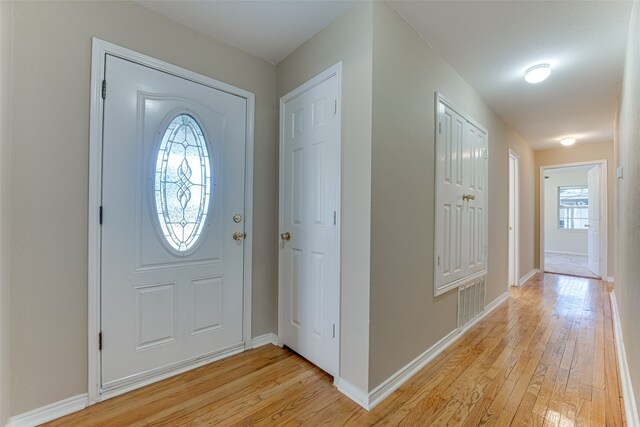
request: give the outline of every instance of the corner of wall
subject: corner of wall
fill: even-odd
[[[341,264],[340,373],[336,383],[340,389],[357,401],[368,390],[370,307],[370,263],[371,243],[370,239],[371,189],[372,57],[372,16],[373,4],[369,2],[359,2],[299,47],[277,65],[277,95],[278,99],[338,62],[342,61],[342,147],[341,212]]]

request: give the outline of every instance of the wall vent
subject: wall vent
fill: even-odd
[[[486,275],[478,279],[475,279],[458,288],[458,328],[462,328],[478,317],[483,314],[485,307],[485,281]]]

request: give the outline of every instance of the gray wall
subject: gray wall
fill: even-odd
[[[341,376],[363,390],[367,390],[369,347],[368,335],[369,325],[370,224],[371,190],[371,103],[372,69],[372,2],[361,2],[301,46],[277,66],[277,97],[281,97],[339,61],[343,61],[342,132],[341,257],[341,278],[342,282],[341,305]]]
[[[9,342],[10,330],[9,326],[10,318],[9,288],[7,254],[8,256],[7,220],[8,216],[6,211],[8,206],[7,199],[9,184],[9,177],[8,144],[10,132],[10,124],[11,40],[12,25],[11,12],[11,4],[7,2],[0,2],[0,425],[5,425],[9,415],[10,395],[9,364]]]
[[[531,172],[533,156],[525,141],[504,123],[483,101],[477,93],[386,3],[375,1],[373,12],[373,109],[372,160],[370,356],[369,390],[374,388],[456,328],[457,297],[455,291],[433,298],[433,252],[435,200],[434,163],[435,132],[434,127],[434,92],[439,91],[489,130],[489,206],[487,304],[507,291],[508,209],[508,147],[512,146],[520,153],[522,173]],[[530,218],[521,218],[521,248],[532,244],[530,230],[533,224]],[[525,252],[526,259],[521,262],[521,275],[533,266],[532,254]],[[532,194],[531,180],[521,178],[521,186],[528,186],[523,194]],[[531,204],[530,198],[523,196],[521,208]]]
[[[635,0],[631,18],[626,55],[626,61],[617,121],[616,136],[616,153],[617,165],[624,167],[624,178],[617,180],[616,209],[617,213],[616,260],[616,276],[615,291],[619,309],[626,354],[637,404],[640,408],[640,335],[638,307],[640,306],[640,264],[637,257],[640,252],[640,192],[637,187],[640,182],[640,87],[640,9],[640,3]]]
[[[11,414],[15,415],[87,391],[87,233],[89,100],[91,36],[97,37],[248,90],[256,94],[255,136],[253,294],[253,336],[276,330],[277,205],[276,200],[277,170],[275,66],[130,2],[15,2],[13,6],[13,51],[12,112],[10,216],[11,226],[11,348]]]

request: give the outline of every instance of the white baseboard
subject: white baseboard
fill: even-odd
[[[84,409],[88,404],[88,394],[84,393],[29,411],[25,413],[14,416],[10,418],[6,427],[33,427]]]
[[[416,374],[437,356],[449,347],[465,334],[464,333],[488,315],[503,302],[508,299],[508,293],[505,292],[486,306],[483,314],[472,321],[462,329],[455,329],[413,360],[399,370],[369,393],[341,378],[336,377],[335,383],[339,391],[367,410],[372,409]]]
[[[540,272],[540,269],[538,269],[534,268],[519,280],[518,285],[518,286],[522,286],[524,284],[536,274]]]
[[[626,354],[622,333],[620,320],[616,297],[613,290],[610,294],[614,331],[614,337],[616,345],[616,350],[621,379],[622,391],[626,416],[627,426],[632,427],[640,427],[640,420],[633,390]]]
[[[276,346],[280,346],[279,339],[277,335],[273,333],[266,333],[268,334],[261,335],[252,339],[251,342],[251,348],[257,348],[269,344]]]
[[[369,394],[357,386],[352,384],[348,381],[343,378],[339,377],[334,377],[334,384],[338,390],[356,403],[368,411],[370,409],[369,400]]]

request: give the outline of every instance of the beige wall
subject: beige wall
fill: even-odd
[[[342,254],[341,267],[342,292],[341,297],[341,344],[340,376],[358,387],[367,391],[369,346],[368,336],[369,322],[370,227],[371,141],[372,30],[372,2],[360,2],[342,16],[301,46],[277,66],[277,96],[281,97],[339,61],[343,62],[342,117],[342,139],[341,250]]]
[[[369,389],[372,389],[456,328],[457,295],[453,292],[433,298],[434,187],[434,152],[435,142],[434,119],[434,92],[439,91],[489,130],[489,224],[488,273],[486,299],[488,304],[507,290],[508,208],[508,148],[512,147],[519,153],[522,174],[531,171],[533,155],[527,144],[490,109],[479,96],[399,15],[383,2],[375,2],[373,34],[373,108],[372,161],[370,358]],[[530,231],[533,222],[528,218],[521,218],[521,247],[531,246]],[[532,254],[522,251],[521,274],[525,274],[533,265]],[[533,190],[530,179],[521,179],[521,184],[529,195]],[[522,206],[529,206],[531,199],[522,196]]]
[[[614,223],[614,205],[615,167],[613,142],[604,142],[600,143],[578,144],[573,146],[547,150],[535,151],[535,204],[534,208],[535,218],[535,234],[534,238],[535,250],[534,254],[536,267],[540,267],[540,167],[544,166],[601,160],[607,160],[607,204],[608,226],[607,230],[608,252],[608,267],[607,276],[614,276],[615,268]]]
[[[640,318],[638,308],[640,304],[640,264],[637,257],[640,252],[640,192],[637,187],[640,180],[640,82],[638,78],[640,74],[640,2],[635,0],[632,13],[626,53],[626,62],[621,92],[616,131],[616,165],[623,166],[624,178],[616,181],[617,193],[616,209],[617,213],[616,270],[615,292],[619,309],[626,354],[637,406],[640,407],[640,329],[638,325]]]
[[[10,395],[9,364],[9,340],[10,332],[9,325],[10,319],[9,314],[9,295],[8,264],[6,260],[8,253],[7,224],[7,198],[9,186],[9,177],[8,144],[10,132],[10,92],[11,70],[11,53],[12,7],[10,2],[0,2],[0,425],[4,425],[9,417]]]
[[[13,122],[11,146],[12,186],[10,194],[11,246],[11,330],[11,415],[17,414],[87,391],[87,233],[89,100],[91,36],[97,37],[254,92],[256,96],[255,126],[253,336],[276,330],[276,303],[277,210],[276,198],[277,172],[275,66],[197,32],[133,3],[125,2],[16,2],[14,6],[13,37]]]

